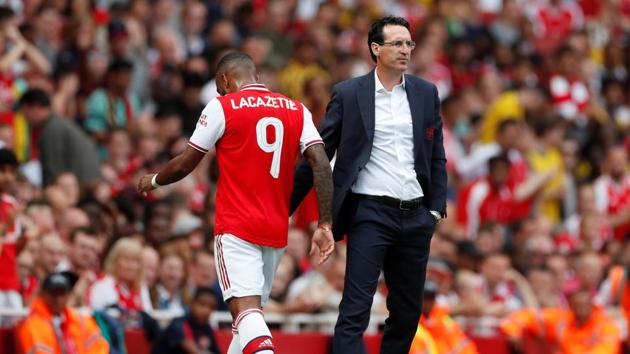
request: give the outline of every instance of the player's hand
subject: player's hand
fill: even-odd
[[[315,255],[319,252],[319,264],[321,264],[327,260],[334,250],[334,246],[335,242],[333,236],[330,226],[319,226],[315,231],[312,238],[311,247],[311,255]]]
[[[151,182],[154,175],[155,174],[144,174],[140,179],[138,183],[138,193],[146,197],[148,193],[149,192],[155,189],[152,184]]]

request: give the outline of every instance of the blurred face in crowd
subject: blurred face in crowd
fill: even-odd
[[[116,279],[122,282],[131,287],[132,287],[138,278],[138,273],[142,270],[142,266],[141,253],[131,252],[133,251],[122,250],[119,254],[115,261],[115,275]]]
[[[296,266],[294,261],[290,255],[285,254],[280,261],[278,268],[272,282],[271,297],[278,300],[280,298],[287,292],[289,284],[294,278],[295,270]]]
[[[552,272],[554,276],[560,283],[564,283],[568,279],[569,273],[569,267],[567,259],[561,255],[558,254],[547,257],[546,262],[546,267]]]
[[[215,296],[205,293],[200,295],[195,299],[191,302],[191,314],[195,322],[199,324],[204,324],[208,322],[211,314],[217,307],[218,302]]]
[[[63,242],[58,236],[54,235],[47,235],[42,238],[39,249],[39,254],[38,261],[42,269],[46,274],[54,272],[59,264],[63,260],[66,251],[65,246]]]
[[[523,130],[521,122],[513,122],[511,123],[506,123],[503,127],[499,133],[497,137],[497,143],[502,147],[507,150],[514,148],[516,148],[518,140],[519,142]]]
[[[21,283],[23,283],[32,275],[34,275],[34,267],[35,263],[33,255],[30,251],[22,251],[17,258],[17,272]]]
[[[37,127],[42,125],[49,117],[51,112],[49,107],[44,106],[39,104],[32,103],[25,103],[20,108],[25,117],[31,125]]]
[[[489,175],[490,181],[497,187],[503,186],[506,182],[509,174],[510,164],[506,161],[496,161],[490,164]]]
[[[123,130],[114,130],[110,135],[108,146],[108,154],[111,160],[124,159],[128,158],[131,153],[132,148],[131,143],[130,137],[128,132]]]
[[[70,202],[71,205],[77,205],[79,200],[80,194],[80,188],[78,180],[76,176],[73,173],[67,172],[59,175],[56,179],[56,185],[60,187],[63,192],[65,196]]]
[[[432,310],[435,304],[437,294],[432,292],[430,293],[426,293],[426,291],[423,298],[422,309],[422,314],[426,317],[428,317]]]
[[[612,178],[618,181],[624,176],[627,170],[628,166],[628,158],[626,150],[622,147],[616,146],[609,149],[607,156],[607,160],[609,172]]]
[[[54,316],[62,315],[66,306],[68,299],[71,294],[71,291],[57,290],[47,291],[42,292],[42,296],[45,303]]]
[[[145,247],[142,254],[143,270],[143,274],[145,285],[153,285],[156,279],[159,266],[159,256],[155,249],[151,247]]]
[[[0,167],[0,191],[7,191],[15,182],[17,174],[16,170],[17,169],[13,166],[8,165]]]
[[[159,276],[160,282],[165,288],[172,292],[176,291],[181,285],[183,281],[184,277],[184,264],[183,259],[175,255],[171,255],[164,258],[160,267],[160,272]]]
[[[15,136],[13,129],[13,126],[8,124],[0,123],[0,141],[1,141],[9,148],[14,149],[15,140],[14,136]]]
[[[110,73],[107,78],[111,80],[112,89],[117,95],[122,96],[126,95],[126,94],[131,82],[131,78],[132,70],[118,70],[118,71]]]
[[[183,24],[186,33],[192,35],[196,34],[200,34],[203,30],[206,24],[206,16],[207,10],[203,3],[197,1],[189,3],[185,10],[185,20]]]
[[[97,236],[86,233],[80,230],[79,232],[75,233],[73,241],[70,246],[69,254],[70,260],[74,267],[74,271],[93,270],[98,263],[98,259],[101,249],[101,243]]]
[[[590,317],[593,310],[593,304],[591,296],[587,290],[579,290],[570,296],[569,303],[571,310],[573,313],[578,324],[583,324],[588,321]]]
[[[588,253],[581,256],[577,261],[575,269],[577,278],[582,282],[582,285],[588,288],[594,288],[598,287],[603,275],[603,266],[602,261],[597,254],[592,253]]]
[[[195,257],[194,268],[192,272],[194,285],[197,286],[204,286],[208,287],[212,285],[216,278],[215,262],[212,254],[205,252],[199,252]]]
[[[406,27],[395,25],[387,25],[382,28],[383,34],[383,42],[388,44],[382,44],[372,43],[371,46],[372,51],[377,58],[377,66],[389,71],[401,73],[407,70],[412,50],[406,44],[399,47],[391,44],[402,41],[403,43],[411,41],[411,36]]]
[[[557,286],[555,279],[553,275],[549,270],[536,269],[529,272],[527,279],[531,285],[532,289],[538,298],[551,295],[555,293],[555,286]]]
[[[499,254],[495,254],[486,258],[481,267],[481,271],[487,282],[492,286],[496,285],[503,281],[506,273],[510,268],[510,261],[507,256]]]
[[[309,247],[308,236],[304,232],[299,229],[291,228],[288,234],[288,243],[286,253],[292,257],[297,262],[298,262],[307,256]]]

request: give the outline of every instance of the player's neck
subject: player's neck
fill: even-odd
[[[235,84],[236,86],[239,90],[244,87],[250,85],[259,83],[254,79],[252,78],[250,78],[246,79],[236,80]]]

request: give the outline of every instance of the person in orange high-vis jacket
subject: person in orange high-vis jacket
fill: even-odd
[[[410,349],[410,354],[477,354],[478,352],[474,343],[468,339],[457,323],[449,316],[446,308],[435,305],[435,299],[437,294],[438,286],[432,280],[428,280],[425,284],[423,306],[423,313],[420,320],[418,328]]]
[[[570,310],[552,309],[545,309],[540,311],[532,309],[526,309],[518,311],[509,316],[501,325],[502,332],[517,346],[521,346],[523,333],[527,332],[543,340],[548,354],[616,354],[620,352],[621,337],[620,330],[612,319],[606,314],[602,308],[594,306],[592,296],[588,289],[578,289],[570,295]]]
[[[627,281],[630,274],[630,266],[623,266],[619,265],[611,268],[608,276],[606,280],[601,286],[600,291],[597,295],[602,305],[608,308],[620,308],[621,310],[620,316],[615,319],[619,320],[621,316],[626,322],[626,327],[630,322],[630,283]],[[630,335],[626,332],[625,341],[624,339],[625,352],[630,353]],[[627,245],[625,249],[629,249]]]
[[[71,293],[73,282],[68,274],[60,273],[52,273],[45,278],[42,287],[42,293],[33,302],[30,313],[17,329],[17,340],[22,354],[109,354],[109,346],[94,320],[89,316],[85,316],[66,306],[67,299]]]

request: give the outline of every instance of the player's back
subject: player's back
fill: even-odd
[[[248,85],[238,92],[218,98],[225,115],[225,129],[222,137],[218,140],[216,147],[219,170],[219,177],[216,202],[217,206],[216,214],[215,233],[230,233],[253,243],[274,247],[285,247],[288,228],[288,212],[290,195],[292,191],[294,167],[303,130],[305,115],[303,105],[280,94],[271,92],[262,85]]]

